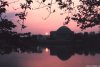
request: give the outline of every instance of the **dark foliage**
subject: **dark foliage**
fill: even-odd
[[[38,4],[39,2],[39,7],[35,9],[43,8],[46,7],[49,12],[49,15],[44,19],[47,19],[50,15],[51,14],[57,11],[55,10],[57,9],[52,9],[52,4],[53,4],[57,3],[59,7],[62,11],[63,8],[65,10],[64,13],[67,13],[65,19],[65,24],[67,24],[71,21],[69,20],[75,20],[73,21],[77,22],[77,26],[81,28],[81,29],[85,29],[91,27],[93,27],[97,25],[100,25],[100,0],[79,0],[79,3],[81,3],[76,6],[73,0],[64,0],[66,1],[60,0],[52,0],[47,4],[44,3],[48,1],[46,0],[42,0],[41,2],[37,0],[36,1]],[[31,7],[32,2],[34,5],[33,0],[25,0],[25,3],[20,3],[20,7],[23,11],[19,13],[16,13],[15,16],[18,16],[21,22],[20,23],[21,27],[22,25],[22,29],[26,27],[24,24],[26,17],[28,13],[27,9],[28,11],[28,9],[30,10],[34,9],[32,8]],[[1,15],[7,11],[5,7],[5,6],[9,6],[8,2],[6,1],[0,0],[0,20],[1,22],[3,18],[1,18]],[[41,4],[45,5],[41,7]],[[52,2],[55,1],[55,3]],[[73,12],[76,11],[78,12]],[[16,3],[15,1],[14,3]]]
[[[0,30],[1,30],[5,31],[4,30],[6,31],[13,30],[11,29],[16,27],[16,25],[14,25],[12,21],[10,21],[7,19],[2,19],[2,21],[0,21]]]
[[[98,25],[100,25],[100,0],[80,0],[81,4],[82,5],[78,5],[77,8],[79,13],[75,14],[74,14],[72,19],[76,21],[77,21],[77,22],[81,29],[86,29],[84,28],[92,27]]]
[[[4,18],[7,16],[3,17],[3,13],[7,13],[5,12],[7,11],[5,7],[10,5],[8,5],[8,2],[1,0],[0,1],[0,32],[6,31],[10,31],[17,26],[13,23],[14,22],[7,20],[9,19]]]
[[[27,12],[28,14],[27,9],[30,9],[31,11],[31,4],[34,2],[31,0],[26,0],[25,3],[21,3],[20,6],[21,9],[23,9],[23,12],[17,13],[16,12],[15,16],[18,16],[21,21],[22,19],[22,25],[21,23],[22,29],[26,28],[25,24],[24,26],[24,21],[26,20]],[[19,22],[19,21],[18,20],[18,22]]]
[[[56,1],[58,4],[60,9],[65,9],[64,13],[67,12],[66,16],[67,14],[67,18],[65,18],[65,22],[66,20],[65,24],[67,24],[71,21],[69,20],[75,20],[73,21],[77,22],[77,26],[78,26],[82,29],[87,29],[85,28],[93,27],[97,25],[100,25],[100,0],[79,0],[79,2],[80,4],[76,6],[73,1],[74,0],[64,0],[66,1],[60,0],[56,0]],[[77,11],[78,12],[73,12],[73,11]],[[45,2],[45,0],[42,1]],[[70,13],[71,15],[72,16],[69,15]],[[54,0],[50,0],[52,1]]]

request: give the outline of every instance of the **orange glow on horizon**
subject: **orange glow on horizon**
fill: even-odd
[[[45,35],[49,35],[48,31],[47,33],[46,31]]]

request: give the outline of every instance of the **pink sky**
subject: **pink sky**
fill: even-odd
[[[25,22],[25,25],[28,27],[22,30],[21,29],[19,26],[19,23],[18,26],[15,30],[19,32],[32,32],[34,34],[45,34],[46,32],[50,33],[48,32],[56,30],[63,25],[64,20],[66,16],[66,14],[64,15],[60,15],[60,14],[62,11],[57,8],[58,6],[57,5],[53,5],[52,9],[53,8],[54,9],[55,7],[56,11],[56,12],[52,14],[51,14],[49,18],[45,20],[43,18],[47,17],[49,13],[48,12],[46,9],[47,8],[44,8],[36,10],[31,10],[30,12],[30,9],[27,17],[27,18]],[[87,29],[83,31],[80,30],[80,27],[79,29],[74,21],[73,21],[67,25],[65,26],[68,26],[72,31],[76,32],[80,32],[89,31],[87,32],[94,31],[99,31],[100,29],[98,27],[94,27],[89,29]],[[18,8],[20,3],[20,2],[24,2],[24,0],[20,0],[19,2],[9,5],[12,7],[9,7],[9,9],[8,13],[11,12],[9,13],[13,13],[21,11],[20,9],[16,11],[12,9],[14,8]],[[37,3],[31,6],[35,6],[32,8],[38,7],[38,4]],[[11,2],[13,1],[11,0],[7,1],[9,0],[6,1]],[[78,3],[77,0],[74,2]]]

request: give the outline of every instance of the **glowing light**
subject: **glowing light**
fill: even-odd
[[[49,35],[48,31],[47,33],[46,31],[45,35]]]
[[[48,52],[50,50],[47,48],[45,48],[45,51]]]

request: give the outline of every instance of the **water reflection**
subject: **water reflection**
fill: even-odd
[[[42,53],[44,48],[46,53],[47,52],[50,51],[50,55],[52,56],[56,56],[60,59],[63,60],[67,60],[72,56],[76,54],[83,55],[87,55],[85,56],[90,55],[92,55],[93,56],[97,54],[100,54],[100,49],[98,45],[97,47],[89,46],[75,45],[64,45],[66,44],[62,45],[64,44],[60,45],[55,45],[57,46],[53,45],[41,45],[38,44],[34,45],[30,47],[26,46],[25,48],[25,46],[21,47],[12,46],[14,47],[11,46],[7,47],[8,46],[4,47],[1,47],[0,50],[0,54],[2,55],[7,54],[11,54],[12,52],[21,53]]]
[[[45,52],[48,52],[50,50],[47,48],[45,48]]]
[[[81,46],[77,45],[74,46],[73,44],[73,46],[69,45],[59,45],[57,46],[56,44],[50,45],[42,45],[36,44],[36,45],[23,47],[14,47],[14,46],[12,47],[8,46],[10,47],[5,46],[7,47],[1,47],[0,50],[0,67],[86,67],[86,65],[91,64],[100,64],[100,59],[99,61],[100,55],[100,49],[99,47],[95,47],[91,46],[91,47],[86,46],[82,46],[81,44]]]

